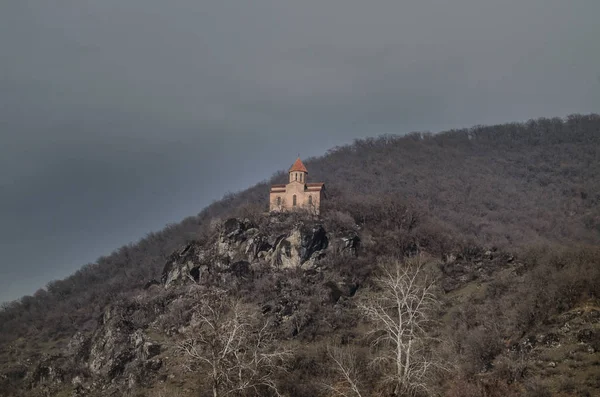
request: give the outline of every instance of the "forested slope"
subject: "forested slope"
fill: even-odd
[[[572,263],[588,266],[597,259],[595,251],[581,254],[566,267],[558,262],[568,254],[549,255],[548,251],[561,251],[564,247],[594,245],[600,243],[600,115],[573,115],[563,119],[543,119],[493,126],[480,126],[435,134],[417,133],[360,140],[350,145],[332,149],[325,156],[306,160],[310,181],[323,181],[327,185],[328,199],[323,210],[328,232],[343,233],[359,225],[367,230],[372,242],[367,258],[375,260],[379,254],[400,256],[424,251],[432,258],[445,259],[458,255],[477,262],[486,250],[509,251],[530,259],[519,272],[542,261],[546,270],[553,266],[566,279],[578,270]],[[234,216],[252,218],[266,210],[269,184],[285,182],[286,174],[280,172],[267,181],[213,203],[198,214],[150,235],[137,243],[123,247],[63,280],[50,282],[46,289],[3,306],[0,317],[0,364],[7,364],[7,352],[18,342],[35,353],[42,346],[70,338],[77,331],[93,331],[108,303],[126,300],[141,292],[148,281],[159,278],[167,257],[187,242],[210,240],[218,221]],[[510,306],[519,297],[530,303],[539,298],[525,294],[499,282],[493,286],[498,301]],[[518,310],[519,323],[497,332],[510,333],[544,320],[534,316],[528,320],[523,318],[527,309]],[[487,320],[482,311],[466,307],[458,314],[479,322],[468,329],[476,329]],[[536,303],[550,315],[561,313],[549,307],[547,300]],[[559,296],[574,300],[563,308],[571,309],[578,299],[566,293],[554,291]],[[594,293],[589,285],[579,283],[578,294]],[[544,259],[526,256],[546,251]],[[521,284],[536,279],[527,273]],[[364,265],[364,278],[373,268]],[[456,296],[459,301],[468,293]]]
[[[572,115],[566,118],[542,119],[492,126],[481,126],[432,134],[426,133],[413,133],[406,136],[388,136],[358,140],[354,144],[332,149],[324,157],[308,159],[305,163],[310,172],[309,180],[326,182],[332,202],[359,194],[374,195],[389,193],[414,205],[445,228],[465,239],[472,239],[482,244],[512,247],[544,243],[596,243],[600,241],[600,115]],[[284,183],[286,175],[281,172],[266,182],[260,183],[242,192],[227,195],[221,200],[210,205],[197,216],[189,217],[158,232],[153,232],[136,244],[125,246],[91,264],[87,265],[67,279],[49,283],[47,289],[4,306],[2,314],[0,338],[6,342],[16,335],[26,334],[28,329],[47,331],[54,335],[95,317],[109,298],[142,286],[160,272],[166,256],[186,241],[197,238],[212,219],[230,215],[236,209],[249,204],[267,207],[269,183]],[[72,321],[64,321],[65,312],[72,316]]]

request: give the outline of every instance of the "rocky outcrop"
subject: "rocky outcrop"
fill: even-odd
[[[207,253],[197,242],[188,244],[178,251],[174,252],[167,261],[163,269],[161,281],[164,286],[169,286],[192,280],[197,282],[200,278],[203,272],[208,268]]]
[[[161,346],[154,342],[150,341],[142,330],[134,328],[127,319],[127,315],[122,307],[113,306],[106,309],[99,327],[92,337],[89,354],[88,367],[90,372],[94,377],[108,381],[126,373],[130,376],[134,374],[141,375],[146,369],[155,370],[160,368],[160,362],[153,358],[161,353]]]
[[[115,395],[122,394],[124,384],[131,387],[154,376],[162,367],[163,361],[160,356],[163,351],[161,345],[149,339],[143,330],[135,328],[129,319],[137,309],[133,305],[110,305],[104,312],[95,331],[91,337],[81,332],[74,334],[60,353],[43,355],[35,362],[17,366],[13,370],[0,373],[0,390],[9,390],[12,384],[25,384],[29,388],[41,388],[47,391],[46,395],[55,395],[56,391],[72,388],[72,396],[99,395],[92,393],[102,390],[102,395]]]
[[[64,351],[64,355],[72,360],[72,362],[77,363],[83,362],[87,360],[89,356],[90,346],[90,338],[85,335],[81,332],[76,332],[71,338]]]
[[[262,231],[249,221],[233,218],[224,222],[214,244],[206,243],[192,242],[170,256],[164,267],[161,280],[164,286],[167,287],[192,281],[197,282],[216,274],[229,274],[237,278],[249,277],[254,266],[266,265],[276,268],[300,268],[308,269],[315,268],[326,253],[329,246],[329,236],[321,224],[298,224],[291,226],[287,232],[282,234]],[[341,249],[355,254],[360,240],[355,236],[350,236],[347,240],[343,240]]]
[[[52,384],[62,383],[66,376],[66,372],[60,365],[61,361],[63,361],[60,356],[46,356],[36,364],[33,370],[30,374],[30,382],[31,386],[34,386],[47,383]]]
[[[438,265],[444,277],[440,283],[445,293],[458,289],[475,280],[484,281],[489,281],[498,270],[509,267],[517,269],[522,265],[514,262],[514,258],[509,253],[500,253],[493,249],[487,251],[477,247],[475,248],[467,248],[457,254],[449,254],[444,257],[444,261]]]
[[[307,226],[300,225],[293,228],[289,235],[285,236],[279,240],[272,251],[266,257],[272,266],[283,268],[295,268],[297,267],[310,268],[314,267],[317,261],[324,257],[329,241],[325,229],[320,225]]]
[[[37,362],[0,375],[0,386],[18,382],[26,382],[33,387],[47,387],[53,390],[72,388],[74,396],[84,396],[96,393],[119,393],[142,385],[153,377],[165,376],[166,364],[173,346],[165,342],[164,346],[148,337],[147,328],[153,318],[168,322],[170,313],[190,303],[175,290],[154,289],[157,284],[165,287],[217,279],[226,282],[251,278],[258,269],[306,269],[307,283],[322,285],[322,296],[315,297],[316,301],[334,304],[354,294],[358,285],[340,280],[324,282],[319,276],[324,257],[330,254],[355,255],[361,242],[357,235],[331,236],[320,223],[309,221],[286,225],[275,219],[262,230],[248,220],[230,219],[222,224],[213,238],[203,242],[191,242],[172,254],[165,264],[160,282],[153,280],[144,287],[142,297],[113,304],[105,309],[94,332],[76,332],[57,355],[43,357]],[[305,316],[306,304],[293,283],[281,286],[281,293],[264,301],[264,309],[273,322],[281,325],[284,333],[293,336],[304,326],[317,320]],[[180,331],[178,327],[170,334],[170,327],[166,334],[172,336]],[[147,299],[156,292],[156,301]]]
[[[129,337],[134,330],[129,322],[125,320],[120,308],[114,307],[110,307],[105,310],[101,325],[93,336],[90,353],[89,368],[92,374],[101,377],[110,378],[122,373],[126,364],[133,359],[134,355],[130,345]]]
[[[358,255],[361,244],[361,240],[357,233],[353,232],[341,237],[337,238],[334,242],[332,248],[336,255],[345,256],[347,255],[356,257]]]

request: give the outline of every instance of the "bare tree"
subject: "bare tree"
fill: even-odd
[[[268,331],[268,323],[260,321],[255,310],[244,306],[239,302],[226,297],[224,293],[200,295],[201,304],[196,308],[190,327],[185,332],[186,337],[177,347],[188,357],[190,371],[199,366],[205,369],[211,382],[212,393],[214,397],[241,395],[245,392],[252,391],[257,395],[264,395],[261,390],[270,389],[275,395],[280,396],[275,380],[277,372],[281,370],[285,362],[291,355],[290,350],[276,349],[272,333]]]
[[[325,384],[326,389],[327,389],[336,395],[342,397],[362,397],[362,395],[359,380],[359,371],[357,367],[357,360],[355,352],[349,348],[333,347],[328,346],[327,351],[329,359],[334,363],[333,369],[337,376],[339,378],[332,382]]]
[[[382,366],[386,371],[385,381],[393,386],[393,395],[413,396],[419,393],[429,393],[427,382],[428,376],[436,365],[427,352],[425,343],[428,339],[427,327],[430,320],[429,312],[437,302],[432,290],[434,284],[423,272],[421,259],[413,258],[405,262],[394,260],[381,266],[380,273],[375,278],[376,292],[360,303],[360,308],[372,325],[370,334],[373,338],[373,345],[377,349],[374,363]]]

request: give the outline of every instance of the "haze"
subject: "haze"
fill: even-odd
[[[300,151],[302,158],[322,154],[329,148],[361,137],[418,130],[439,130],[476,124],[527,120],[535,117],[597,112],[600,107],[600,3],[596,0],[458,0],[360,1],[350,0],[256,1],[57,0],[50,2],[22,0],[2,2],[0,10],[0,302],[31,293],[53,279],[62,278],[88,262],[167,224],[194,214],[226,192],[243,189],[290,165]]]

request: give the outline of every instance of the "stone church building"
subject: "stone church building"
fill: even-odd
[[[316,214],[320,213],[320,205],[325,193],[324,188],[324,183],[307,183],[308,171],[302,162],[299,157],[289,170],[289,183],[280,185],[272,185],[270,192],[270,212],[279,212],[300,209],[308,210]]]

